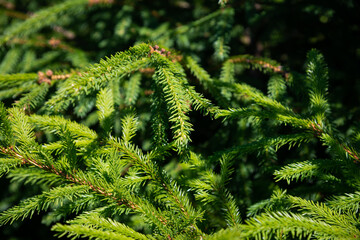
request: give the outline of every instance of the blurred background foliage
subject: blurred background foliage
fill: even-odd
[[[49,69],[56,71],[79,69],[104,57],[127,49],[137,43],[144,42],[156,43],[173,49],[184,56],[193,56],[213,77],[219,77],[222,64],[229,56],[245,54],[270,58],[280,62],[284,68],[296,72],[303,73],[306,54],[310,49],[315,48],[322,52],[329,67],[330,83],[329,96],[333,111],[331,115],[343,137],[351,135],[350,123],[359,122],[360,64],[360,27],[359,2],[351,0],[339,0],[335,1],[321,0],[314,1],[306,0],[229,0],[222,8],[217,1],[201,0],[186,1],[180,0],[158,1],[128,0],[115,0],[99,5],[97,1],[92,1],[68,14],[63,14],[51,25],[33,33],[21,35],[13,38],[0,48],[0,73],[30,72],[45,71]],[[320,143],[315,142],[316,148],[304,144],[302,148],[289,151],[285,149],[278,152],[276,157],[271,151],[254,154],[244,157],[238,167],[238,174],[229,185],[229,190],[242,200],[243,214],[250,205],[270,196],[275,187],[272,173],[284,160],[300,157],[306,159],[316,154],[318,158],[327,155]],[[192,135],[192,147],[206,156],[224,148],[245,143],[255,136],[269,134],[256,132],[246,121],[228,122],[220,130],[221,120],[212,120],[194,111],[191,116],[195,129]],[[0,34],[6,33],[9,26],[25,20],[39,10],[64,2],[43,0],[0,0]],[[51,238],[52,234],[36,215],[31,221],[17,222],[13,225],[0,228],[0,239],[18,240]],[[9,179],[1,178],[0,187],[0,207],[1,211],[17,203],[21,199],[41,191],[40,187],[29,188],[19,183],[10,183]],[[266,91],[268,85],[269,77],[257,70],[239,70],[238,79],[262,90]],[[300,112],[302,107],[302,92],[290,91],[287,99],[298,105]],[[307,182],[308,195],[315,194],[319,200],[318,182]],[[70,117],[91,125],[91,119],[85,119],[77,108],[77,114],[66,112]],[[19,97],[13,92],[11,95],[0,95],[2,100],[9,106]],[[166,167],[173,175],[177,174],[176,168],[169,163]],[[145,132],[140,138],[146,151],[147,136]],[[302,192],[303,183],[288,190]],[[320,198],[333,190],[329,185],[329,189],[323,188]],[[197,79],[189,79],[195,86]],[[284,188],[288,188],[288,184],[280,182]],[[286,127],[282,127],[280,131],[287,132]],[[143,88],[148,87],[145,80]],[[93,102],[88,108],[95,107]]]

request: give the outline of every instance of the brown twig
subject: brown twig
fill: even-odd
[[[38,83],[40,84],[44,82],[50,85],[51,85],[52,81],[55,80],[64,80],[71,77],[72,76],[76,74],[77,75],[81,76],[81,72],[77,72],[66,74],[59,74],[57,75],[53,74],[53,71],[49,69],[45,73],[40,71],[38,73]]]
[[[75,169],[72,174],[66,173],[61,170],[56,169],[54,165],[47,165],[36,160],[30,157],[23,156],[15,151],[14,147],[11,146],[7,148],[0,147],[0,151],[7,155],[9,155],[13,157],[21,160],[21,165],[31,165],[47,171],[55,174],[66,179],[67,180],[77,184],[89,186],[93,191],[107,197],[109,197],[116,201],[120,205],[124,205],[134,210],[138,209],[138,205],[128,200],[124,199],[119,199],[114,196],[113,193],[107,191],[103,187],[97,186],[90,182],[86,180],[79,178],[76,174]]]
[[[13,3],[2,0],[0,0],[0,6],[2,6],[7,9],[10,9],[11,10],[15,8],[15,5]]]
[[[339,141],[335,140],[338,145],[352,158],[353,158],[355,163],[360,163],[360,156],[356,155],[358,154],[354,152],[349,147],[344,144],[340,143]],[[309,127],[315,134],[315,137],[319,137],[320,138],[324,132],[322,128],[319,124],[316,124],[312,122]]]
[[[265,68],[272,70],[273,72],[283,74],[286,79],[288,79],[290,75],[287,71],[285,71],[283,66],[279,65],[274,65],[262,60],[258,59],[252,59],[244,57],[235,57],[237,58],[233,58],[229,59],[230,62],[237,63],[241,63],[243,62],[253,64],[258,64]]]
[[[52,37],[51,39],[47,40],[41,38],[37,38],[36,41],[27,39],[13,38],[15,39],[10,40],[11,43],[16,44],[23,45],[27,45],[44,48],[48,47],[48,48],[65,50],[65,51],[69,52],[73,52],[76,50],[75,49],[68,45],[63,43],[60,39]]]
[[[95,5],[98,4],[113,4],[114,2],[114,0],[89,0],[88,2],[89,6]]]

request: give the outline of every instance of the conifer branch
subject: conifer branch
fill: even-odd
[[[28,91],[37,87],[37,84],[25,84],[20,87],[16,87],[9,89],[4,90],[0,90],[0,100],[1,100],[10,99],[8,98],[14,99],[18,97],[22,94],[28,92]]]
[[[29,184],[33,185],[38,184],[43,184],[47,186],[57,186],[60,184],[65,182],[65,179],[58,175],[54,174],[50,172],[45,172],[41,169],[36,167],[27,166],[29,167],[24,167],[12,169],[8,175],[9,176],[7,177],[11,179],[11,181],[22,182],[25,184]],[[13,159],[20,163],[21,163],[20,159]]]
[[[14,138],[13,135],[13,131],[11,128],[11,123],[9,118],[8,117],[8,113],[3,103],[1,101],[0,103],[0,139],[1,147],[6,147],[12,145],[13,145]]]
[[[98,109],[98,116],[100,124],[104,131],[104,136],[109,135],[110,131],[111,132],[114,114],[115,111],[114,106],[114,99],[112,90],[108,88],[101,89],[97,97],[97,101],[96,106]]]
[[[45,130],[50,132],[59,134],[60,133],[59,128],[56,127],[60,125],[64,126],[66,125],[68,129],[72,129],[71,130],[72,135],[78,139],[84,138],[85,139],[94,140],[98,137],[97,136],[96,132],[94,131],[82,124],[80,124],[74,121],[68,120],[62,117],[58,116],[53,116],[39,115],[33,114],[29,116],[29,122],[33,124],[42,130]]]
[[[61,232],[61,234],[57,234],[58,238],[63,237],[67,236],[67,237],[72,239],[83,238],[87,237],[90,238],[100,239],[119,240],[131,240],[136,238],[130,238],[118,233],[97,229],[93,226],[85,226],[81,224],[71,224],[69,225],[57,224],[51,228],[53,229],[51,230]]]
[[[320,124],[315,121],[311,121],[309,125],[308,126],[309,129],[314,132],[314,135],[318,137],[324,144],[324,145],[328,146],[331,151],[336,155],[340,156],[341,157],[349,158],[353,159],[354,163],[359,162],[360,158],[360,154],[356,152],[356,150],[350,146],[344,140],[342,144],[339,139],[332,133],[331,133],[323,123],[320,123]]]
[[[261,201],[254,204],[248,208],[247,216],[254,217],[264,212],[288,211],[291,209],[291,203],[288,197],[287,191],[286,190],[276,189],[273,193],[269,199],[266,199]]]
[[[37,13],[23,22],[15,24],[8,28],[2,36],[0,36],[0,46],[7,42],[13,38],[18,36],[25,37],[39,30],[44,27],[48,26],[54,23],[59,23],[59,18],[62,14],[66,13],[68,14],[74,12],[81,12],[88,2],[88,0],[69,0],[71,1],[66,1],[60,4],[57,4],[53,6],[37,12]]]
[[[1,177],[6,174],[10,171],[10,169],[18,167],[20,164],[21,166],[21,161],[19,159],[13,158],[0,158],[0,177]],[[3,152],[1,148],[0,151],[2,151]]]
[[[125,104],[130,105],[134,105],[138,97],[140,92],[141,74],[134,74],[130,79],[126,88],[125,97]]]
[[[134,114],[129,114],[124,117],[122,121],[123,130],[122,133],[122,140],[125,144],[130,143],[131,143],[131,140],[135,135],[137,128],[136,130],[138,123],[137,119]]]
[[[299,214],[283,212],[274,212],[259,215],[255,218],[248,220],[246,225],[241,225],[241,238],[246,239],[251,237],[258,238],[264,238],[268,239],[272,237],[283,238],[285,239],[289,236],[298,239],[307,239],[311,237],[319,239],[354,239],[354,232],[349,232],[345,227],[345,229],[339,226],[330,225],[322,221],[305,217]]]
[[[277,74],[276,74],[269,79],[268,86],[268,96],[274,99],[278,100],[285,94],[286,90],[286,83],[283,77]]]
[[[14,87],[22,85],[26,83],[34,83],[37,81],[38,77],[38,75],[33,73],[20,73],[16,74],[0,74],[0,88],[8,87],[6,88]]]
[[[185,58],[186,64],[186,65],[194,76],[198,79],[203,86],[211,93],[221,106],[226,106],[228,105],[228,101],[223,95],[223,94],[226,90],[225,91],[222,87],[221,92],[220,92],[216,86],[215,88],[215,85],[216,81],[212,78],[211,77],[208,72],[199,65],[192,57],[188,56]]]
[[[171,63],[168,59],[159,54],[153,54],[152,57],[156,64],[156,70],[153,76],[155,83],[159,85],[163,90],[165,99],[170,113],[169,122],[172,123],[171,129],[173,130],[173,135],[174,139],[179,151],[181,151],[188,146],[187,145],[190,140],[190,133],[192,130],[192,126],[189,121],[189,117],[186,115],[189,110],[189,103],[185,100],[187,95],[184,89],[179,80],[184,78],[183,74],[177,69],[175,64]]]
[[[19,48],[11,48],[6,54],[6,55],[1,62],[0,67],[0,74],[6,74],[10,73],[14,70],[15,66],[20,58],[22,54],[22,50]]]
[[[69,79],[64,83],[65,85],[57,91],[56,95],[53,97],[46,103],[48,112],[57,112],[65,110],[72,103],[81,96],[86,95],[99,90],[107,86],[110,80],[114,78],[122,78],[126,75],[145,67],[149,63],[149,59],[146,57],[149,51],[149,48],[147,44],[140,44],[124,52],[115,55],[105,60],[101,60],[100,63],[88,68],[88,70],[80,76],[75,76]]]
[[[206,115],[209,114],[213,116],[217,116],[218,113],[220,108],[212,103],[211,102],[211,101],[207,99],[202,95],[200,93],[196,92],[193,86],[188,86],[186,89],[186,91],[189,96],[192,100],[192,103],[194,110],[202,110]]]
[[[300,207],[305,214],[311,216],[313,220],[318,220],[323,221],[332,226],[336,226],[343,229],[343,233],[345,230],[351,236],[360,236],[360,232],[357,227],[353,225],[353,219],[346,216],[346,215],[342,214],[337,211],[333,210],[322,203],[316,203],[297,197],[289,196],[290,201],[293,203],[295,207]]]
[[[283,3],[239,3],[227,1],[218,1],[221,7],[201,1],[168,1],[158,5],[104,0],[68,0],[45,6],[49,1],[28,5],[17,1],[15,6],[1,0],[0,28],[5,29],[0,35],[0,45],[5,46],[0,54],[0,100],[5,100],[0,105],[0,176],[7,175],[13,183],[37,185],[42,192],[0,213],[0,225],[26,218],[43,211],[50,212],[42,219],[61,237],[99,239],[312,239],[360,239],[359,225],[360,153],[358,146],[360,136],[348,122],[358,117],[354,109],[336,107],[330,116],[332,104],[328,98],[329,73],[323,55],[313,49],[307,55],[305,75],[295,73],[279,63],[260,55],[273,56],[297,68],[299,64],[293,53],[272,52],[282,40],[283,29],[277,25],[259,36],[260,21],[272,22],[270,18]],[[305,11],[317,14],[323,24],[333,24],[338,17],[331,10],[305,4]],[[236,52],[255,51],[256,56],[246,55],[230,56],[230,49]],[[23,194],[17,194],[0,202],[4,206]],[[247,25],[236,21],[239,14],[245,14]],[[93,11],[95,5],[105,6],[112,4],[112,8]],[[290,185],[288,190],[280,190],[283,179]],[[168,15],[179,11],[184,14],[182,19]],[[342,110],[352,110],[346,118],[341,117]],[[100,58],[104,58],[93,65],[88,63]],[[160,46],[144,42],[155,40]],[[274,33],[269,41],[264,37]],[[345,96],[338,91],[339,99]]]
[[[302,125],[307,126],[307,122],[302,122],[300,117],[296,114],[289,108],[277,101],[265,96],[265,95],[258,90],[246,84],[245,84],[236,83],[231,86],[235,87],[236,91],[241,94],[245,96],[250,98],[253,101],[264,107],[268,108],[275,113],[276,113],[287,118],[291,121],[298,122],[298,125]]]
[[[9,209],[5,211],[0,214],[0,226],[5,224],[10,223],[10,224],[19,219],[24,219],[28,217],[31,218],[34,213],[46,210],[52,205],[60,204],[61,199],[65,199],[72,200],[78,197],[82,194],[88,192],[88,187],[84,186],[74,186],[68,185],[70,186],[60,187],[54,188],[47,192],[45,192],[37,196],[29,198],[20,202],[20,204]]]
[[[110,146],[112,146],[117,149],[121,152],[125,154],[125,156],[134,167],[139,167],[143,171],[150,176],[151,179],[159,188],[164,190],[166,194],[159,192],[159,200],[163,201],[165,200],[172,204],[168,207],[176,207],[182,214],[184,218],[191,222],[193,222],[200,218],[199,213],[194,210],[188,198],[184,192],[180,188],[175,181],[170,178],[165,172],[160,172],[157,167],[153,162],[149,161],[149,156],[147,155],[144,156],[140,151],[140,150],[127,143],[123,143],[112,139],[109,142]]]
[[[33,126],[29,123],[29,119],[25,114],[24,112],[18,109],[14,108],[8,110],[12,126],[12,131],[14,135],[14,137],[20,145],[31,148],[37,145],[35,141],[35,135],[33,130]]]
[[[288,73],[283,69],[285,68],[275,61],[270,59],[256,57],[249,55],[238,55],[240,56],[235,56],[230,58],[228,61],[236,64],[237,63],[241,64],[246,67],[256,69],[262,71],[266,73],[279,73],[284,75],[286,79],[289,77],[289,73]]]
[[[328,181],[341,181],[331,174],[326,172],[340,166],[340,163],[335,162],[330,160],[312,160],[310,161],[306,161],[293,163],[287,165],[281,169],[274,172],[274,174],[276,181],[286,180],[289,185],[291,181],[295,181],[314,178],[326,179]]]
[[[49,87],[46,83],[45,86],[37,86],[32,89],[31,90],[31,91],[23,96],[20,100],[16,102],[15,106],[16,106],[25,110],[28,110],[33,109],[40,105],[43,101],[45,99],[45,95],[48,93]]]
[[[308,133],[297,133],[299,134],[280,135],[276,137],[264,137],[243,145],[237,146],[232,147],[216,153],[211,157],[217,158],[223,154],[227,154],[232,157],[235,157],[248,154],[259,151],[259,149],[265,149],[269,147],[274,147],[275,151],[284,146],[288,144],[289,145],[289,149],[297,145],[300,146],[300,144],[308,142],[312,135]]]
[[[187,33],[189,31],[208,23],[210,21],[217,18],[223,14],[228,14],[233,9],[220,9],[197,20],[190,23],[186,25],[181,26],[172,31],[168,31],[161,35],[156,39],[154,40],[158,41],[162,41],[161,40],[169,37],[172,35],[179,35]]]
[[[231,179],[231,175],[233,171],[231,168],[232,164],[232,158],[228,155],[224,154],[220,161],[221,167],[221,171],[219,175],[215,174],[212,170],[209,169],[197,178],[192,180],[188,182],[189,187],[196,192],[194,197],[205,205],[210,205],[213,210],[216,209],[216,206],[221,204],[223,206],[221,211],[224,216],[228,226],[231,227],[235,226],[241,222],[241,218],[239,210],[236,201],[230,192],[226,188],[226,183]],[[194,169],[200,166],[205,164],[204,160],[197,159],[197,164],[192,166]]]
[[[31,165],[51,173],[58,175],[66,180],[76,184],[87,186],[92,190],[97,193],[104,196],[114,200],[120,205],[125,204],[128,208],[136,209],[136,204],[133,203],[124,199],[118,199],[114,197],[112,192],[108,192],[107,190],[100,186],[96,185],[88,179],[86,175],[82,174],[81,170],[73,170],[73,172],[70,172],[64,169],[57,169],[53,164],[49,165],[33,158],[26,156],[22,155],[10,147],[11,148],[0,148],[0,150],[5,154],[17,159],[21,160],[21,164],[26,165]]]
[[[219,79],[220,81],[225,82],[233,83],[235,82],[235,78],[234,76],[235,74],[234,61],[228,60],[226,61],[225,61],[222,67]]]
[[[155,89],[154,93],[151,94],[151,117],[152,125],[151,123],[152,133],[152,143],[154,146],[154,148],[158,148],[164,146],[168,141],[168,137],[166,131],[168,128],[168,112],[164,110],[166,110],[166,102],[164,98],[164,94],[161,90],[160,86],[153,84],[153,88]]]
[[[213,45],[215,52],[214,54],[215,58],[221,61],[226,60],[224,59],[228,58],[230,50],[230,47],[226,45],[226,41],[224,37],[222,36],[220,36],[214,43]]]
[[[308,54],[307,59],[308,57],[307,70],[307,79],[310,85],[310,107],[314,115],[317,122],[321,123],[321,120],[326,116],[324,116],[326,112],[329,112],[329,106],[326,98],[328,87],[328,71],[323,56],[316,50],[311,50]]]
[[[21,38],[17,38],[15,37],[9,41],[9,44],[24,46],[30,47],[43,48],[61,50],[68,53],[72,54],[72,56],[77,57],[81,57],[79,56],[83,54],[82,50],[73,47],[67,44],[66,43],[63,39],[53,37],[49,39],[44,38],[46,39],[33,39],[31,38],[27,39]]]
[[[360,192],[357,191],[353,193],[348,193],[344,195],[331,197],[326,202],[327,206],[328,206],[332,209],[341,213],[346,213],[350,211],[356,214],[359,212],[360,208]]]

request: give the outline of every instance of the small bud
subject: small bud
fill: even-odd
[[[43,72],[39,71],[38,74],[39,79],[41,79],[45,77],[45,74]]]
[[[46,71],[46,75],[50,77],[53,75],[53,71],[49,69],[49,70]]]
[[[49,45],[53,47],[57,47],[61,42],[61,40],[55,38],[51,38],[48,42]]]

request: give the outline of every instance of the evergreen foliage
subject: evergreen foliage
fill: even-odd
[[[246,44],[247,31],[236,20],[240,8],[249,11],[264,6],[264,15],[274,13],[272,3],[284,8],[284,0],[261,3],[234,1],[203,2],[171,1],[159,5],[137,1],[90,0],[52,1],[46,8],[36,3],[29,4],[28,10],[37,10],[32,14],[22,13],[19,1],[1,1],[0,32],[0,177],[7,176],[11,181],[4,185],[8,189],[22,187],[28,191],[14,196],[15,200],[4,199],[0,201],[0,225],[2,229],[38,215],[56,237],[67,239],[324,239],[360,239],[360,177],[359,129],[351,123],[342,124],[342,111],[332,96],[331,74],[322,51],[311,49],[301,57],[304,69],[292,69],[291,60],[286,68],[265,54],[247,54],[233,42]],[[188,22],[180,22],[164,11],[171,8],[194,9]],[[317,6],[307,4],[305,10],[314,14],[325,10],[324,16],[329,18],[332,13]],[[255,25],[262,14],[248,20]]]

